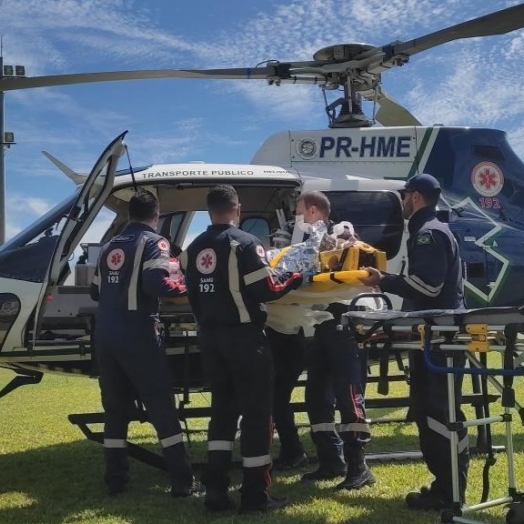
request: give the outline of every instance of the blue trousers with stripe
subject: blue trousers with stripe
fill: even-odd
[[[347,450],[352,446],[361,446],[370,440],[369,428],[367,424],[364,399],[367,374],[367,350],[360,350],[348,331],[336,331],[337,320],[329,320],[317,326],[315,331],[314,342],[309,359],[305,398],[307,410],[311,426],[311,437],[316,446],[320,465],[331,468],[340,468],[345,462],[344,457],[350,454]],[[340,413],[340,432],[334,429],[336,408]]]

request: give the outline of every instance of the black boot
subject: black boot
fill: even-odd
[[[367,485],[370,486],[376,482],[372,473],[366,463],[364,450],[362,445],[358,444],[357,445],[345,446],[345,457],[348,468],[346,478],[339,484],[335,487],[338,489],[354,490],[359,489]]]
[[[192,468],[186,453],[184,445],[182,443],[163,448],[163,453],[171,481],[171,495],[174,497],[185,497],[190,496],[197,491],[197,486],[193,475]]]
[[[204,505],[207,510],[211,512],[223,512],[235,509],[235,505],[233,500],[226,491],[208,490],[207,489],[204,501]]]
[[[124,491],[129,481],[129,469],[127,453],[127,448],[104,448],[104,452],[106,465],[106,471],[104,477],[107,493],[110,495],[118,495]]]

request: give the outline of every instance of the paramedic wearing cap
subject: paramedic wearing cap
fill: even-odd
[[[263,330],[267,315],[263,302],[274,301],[302,284],[301,273],[285,273],[278,279],[269,266],[264,247],[258,238],[238,228],[240,207],[237,193],[232,186],[220,185],[211,189],[207,196],[207,205],[212,224],[190,244],[180,257],[181,267],[185,273],[189,299],[199,327],[199,342],[205,370],[210,383],[212,399],[208,438],[208,463],[202,479],[206,488],[205,507],[212,511],[224,511],[232,508],[232,502],[228,495],[230,480],[228,473],[239,417],[242,416],[240,444],[243,468],[243,479],[241,491],[241,511],[266,511],[283,507],[288,500],[272,498],[269,494],[271,464],[270,447],[273,430],[272,417],[272,379],[273,369],[271,355]]]
[[[396,275],[382,274],[374,268],[365,268],[370,272],[370,276],[361,280],[366,285],[373,286],[378,285],[383,292],[395,294],[404,298],[402,310],[407,311],[438,309],[459,309],[464,307],[462,279],[462,266],[457,243],[447,224],[440,222],[436,217],[436,207],[440,194],[440,184],[432,175],[420,174],[408,180],[402,193],[403,197],[404,218],[409,219],[408,262],[408,275]],[[409,493],[406,499],[407,506],[417,509],[440,509],[452,503],[452,487],[450,445],[450,433],[448,429],[447,374],[430,372],[425,364],[422,351],[414,351],[411,384],[411,402],[419,433],[421,451],[428,468],[435,478],[430,487],[424,487],[418,492]],[[460,495],[464,503],[469,458],[467,430],[458,431],[459,443],[459,469]],[[460,393],[463,375],[455,374],[455,383],[457,394],[457,420],[462,422],[465,418],[460,408]],[[456,366],[465,366],[465,357],[462,353],[454,356]],[[445,354],[440,354],[431,357],[438,365],[445,365]]]
[[[109,494],[121,493],[128,481],[128,466],[126,444],[130,408],[136,395],[145,406],[150,421],[155,428],[162,447],[171,482],[171,495],[176,496],[191,496],[194,481],[191,466],[187,458],[182,438],[182,432],[173,396],[167,359],[162,347],[161,327],[158,314],[160,296],[178,296],[185,293],[185,287],[169,279],[169,243],[155,232],[159,215],[159,207],[157,197],[149,191],[139,190],[129,201],[129,225],[102,248],[91,289],[91,296],[98,304],[95,338],[100,375],[100,387],[105,415],[104,442],[106,466],[105,480]]]

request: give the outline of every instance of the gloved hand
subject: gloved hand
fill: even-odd
[[[304,283],[308,283],[312,282],[313,276],[317,274],[317,271],[313,270],[314,269],[310,269],[306,271],[305,271],[301,274],[303,274]]]
[[[304,279],[303,280],[303,275],[299,273],[295,273],[291,274],[296,277],[295,278],[291,283],[290,286],[291,289],[295,290],[299,288],[300,288],[303,283]]]

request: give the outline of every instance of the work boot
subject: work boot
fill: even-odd
[[[129,467],[126,448],[104,448],[104,453],[106,464],[106,470],[104,476],[107,494],[111,496],[117,495],[125,491],[127,485],[130,479],[129,472]]]
[[[343,481],[336,486],[336,489],[356,490],[360,489],[366,485],[371,486],[376,482],[374,476],[368,466],[366,465],[365,470],[357,472],[349,471],[344,481]]]
[[[106,484],[106,491],[109,496],[114,496],[118,495],[122,493],[126,490],[126,488],[128,481],[126,480],[127,481],[117,482],[111,482]]]
[[[444,500],[439,493],[426,487],[422,487],[419,492],[409,492],[404,500],[409,508],[414,509],[429,511],[431,510],[438,511],[452,506],[453,502]]]
[[[345,457],[348,468],[346,478],[341,483],[336,486],[336,489],[357,490],[367,485],[370,486],[376,482],[374,477],[365,460],[365,453],[361,444],[347,446],[345,453]]]
[[[193,477],[191,481],[187,483],[178,481],[173,483],[170,490],[171,496],[175,498],[179,498],[188,497],[194,494],[198,491],[198,485],[194,477]]]
[[[206,492],[204,501],[204,505],[207,510],[211,512],[223,512],[235,509],[235,504],[232,498],[228,494],[227,492],[223,492],[214,490],[210,490]]]
[[[334,467],[329,466],[321,464],[316,470],[306,473],[302,476],[301,480],[305,481],[328,480],[334,479],[338,477],[346,475],[346,467],[342,464],[338,466]]]
[[[277,471],[287,471],[299,469],[303,467],[309,463],[309,459],[305,453],[303,453],[292,458],[281,457],[277,458],[274,462],[274,469]]]
[[[282,508],[289,504],[289,500],[286,498],[281,498],[269,497],[266,501],[256,504],[241,503],[239,513],[266,512]]]

